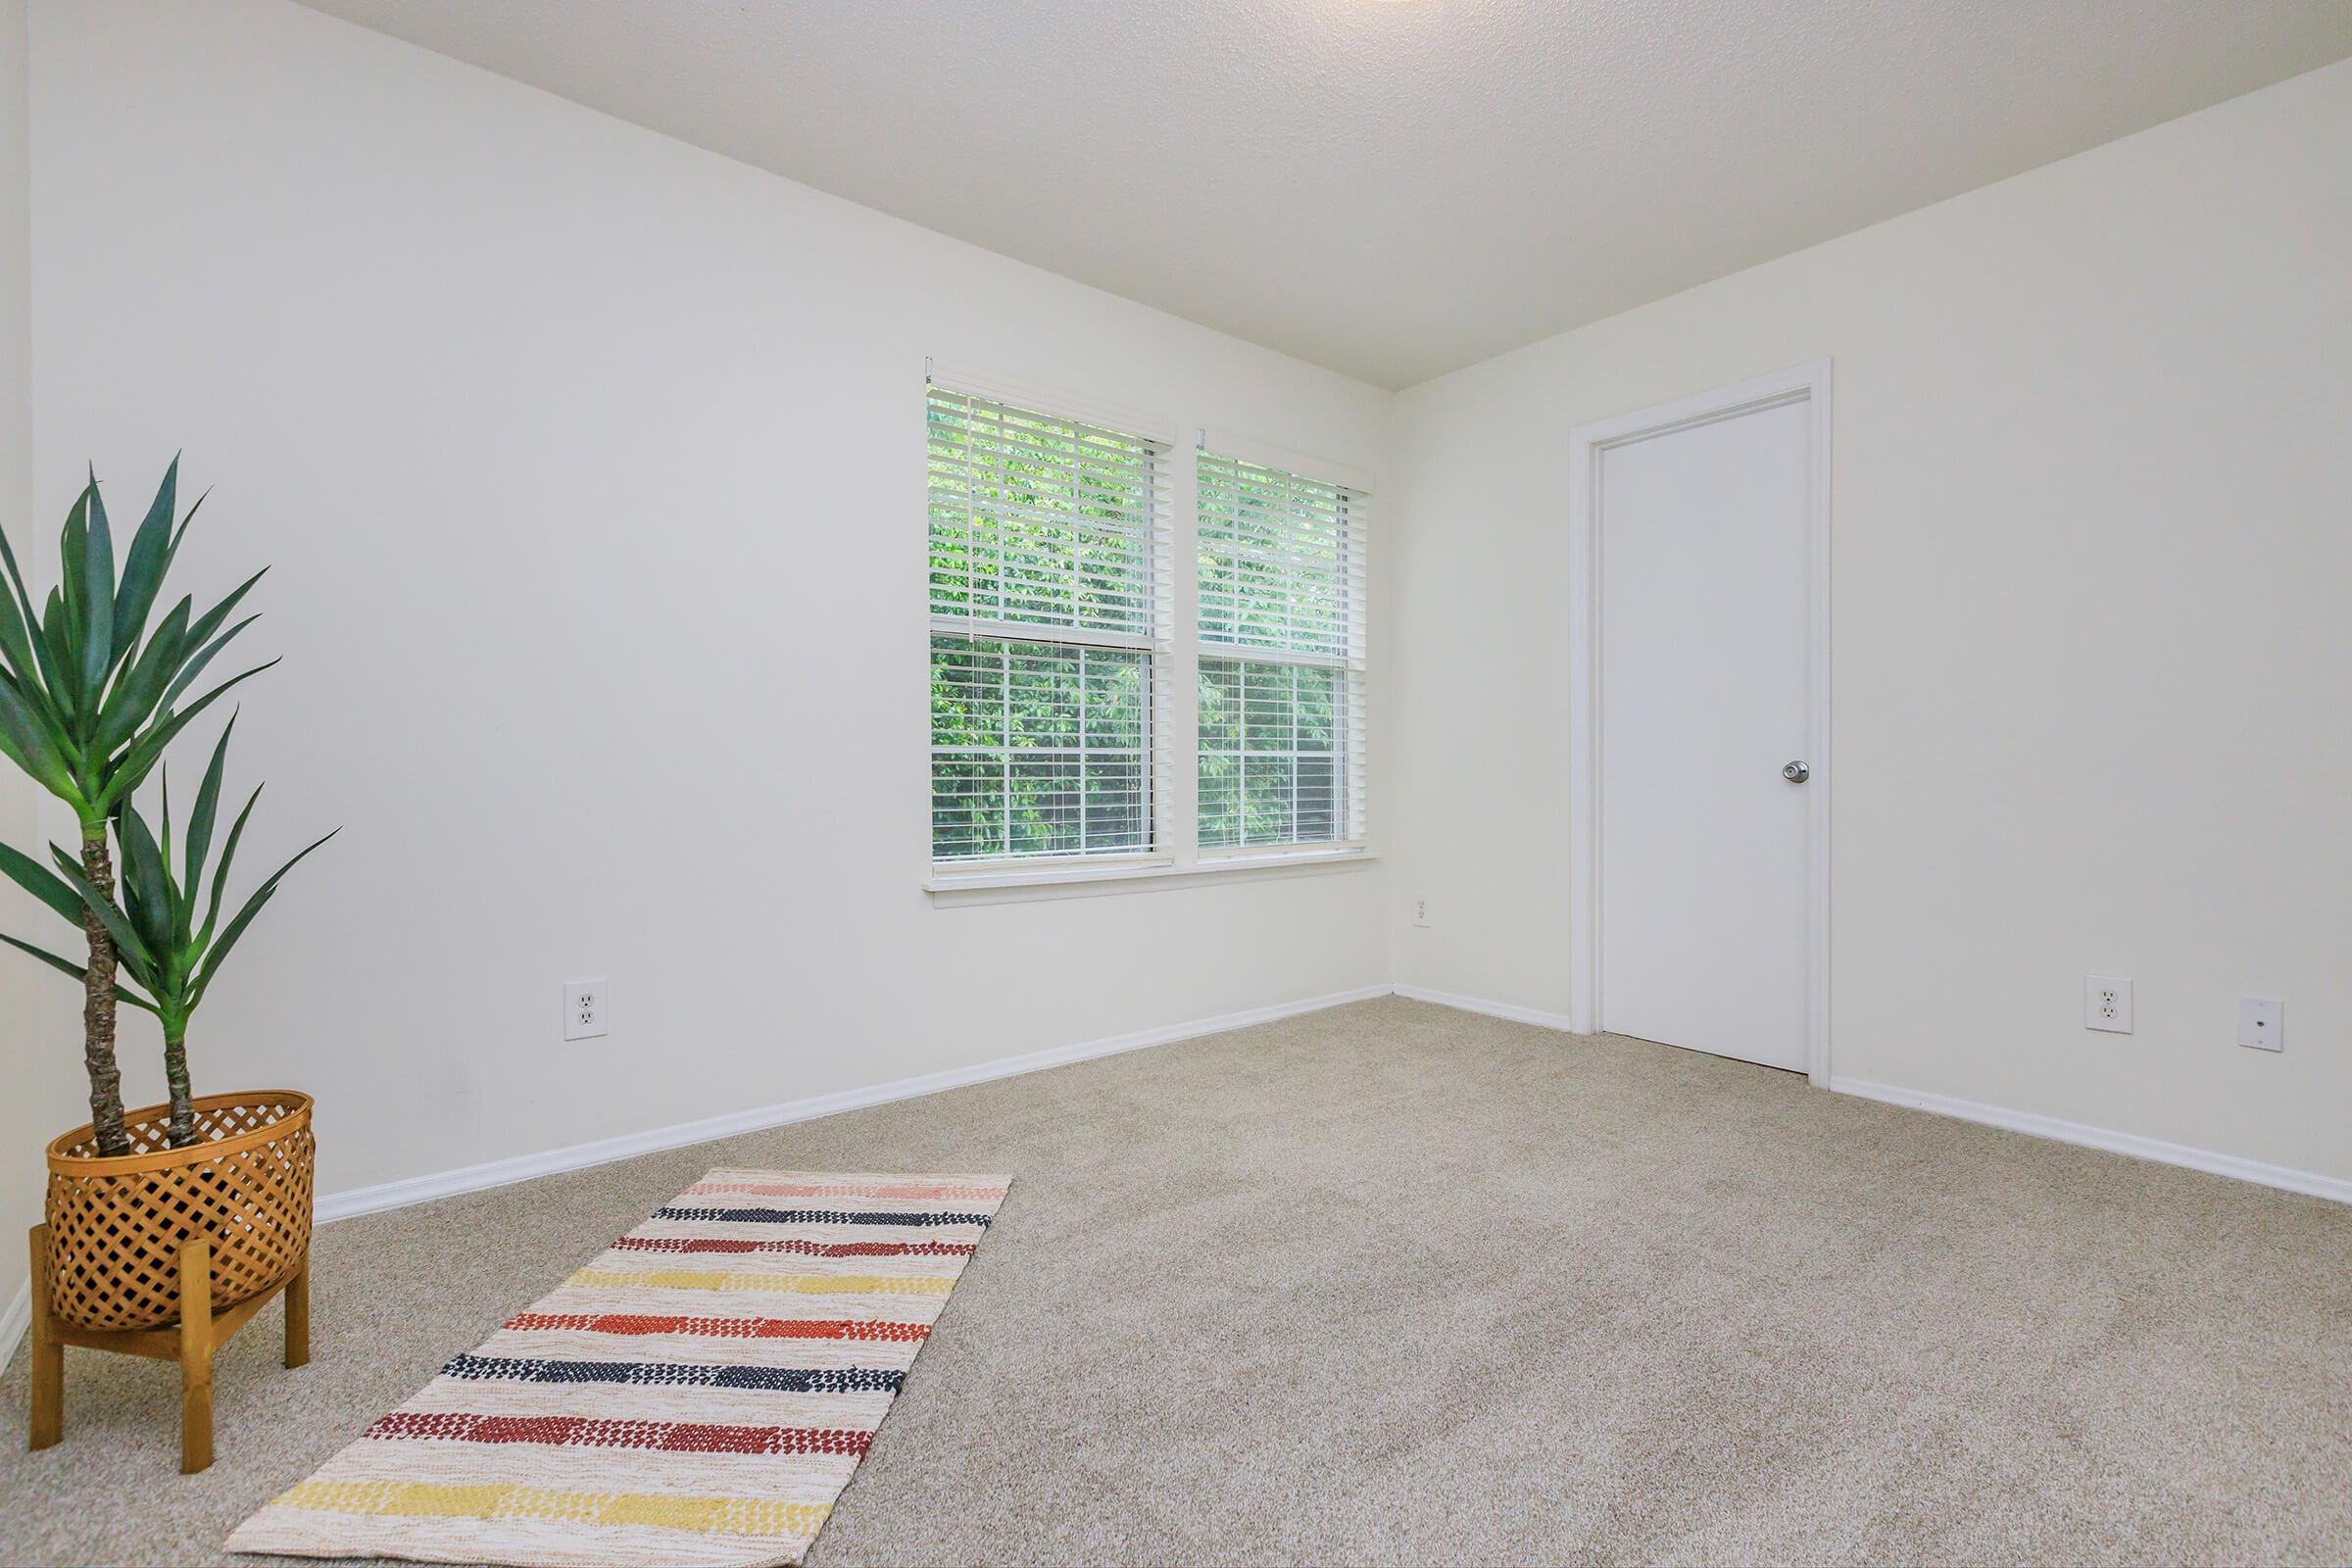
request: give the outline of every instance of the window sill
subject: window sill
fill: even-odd
[[[936,871],[923,885],[937,907],[1084,897],[1321,873],[1368,863],[1377,858],[1369,849],[1353,848],[1229,855],[1183,866],[1168,862],[1034,869],[995,869],[969,872]]]

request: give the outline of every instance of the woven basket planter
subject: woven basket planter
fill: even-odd
[[[134,1153],[98,1158],[88,1124],[50,1144],[45,1212],[52,1310],[59,1319],[84,1329],[111,1332],[151,1329],[179,1320],[181,1252],[191,1241],[210,1244],[211,1313],[285,1284],[307,1260],[313,1214],[314,1143],[311,1098],[294,1092],[265,1091],[206,1097],[195,1102],[197,1141],[177,1150],[166,1146],[167,1105],[150,1106],[125,1117]]]

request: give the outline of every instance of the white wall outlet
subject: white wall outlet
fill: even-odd
[[[564,1040],[572,1041],[607,1035],[608,999],[606,982],[600,978],[567,982],[564,988]]]
[[[1430,899],[1425,895],[1415,897],[1413,901],[1412,920],[1413,926],[1426,928],[1431,926]]]
[[[2242,1047],[2279,1053],[2283,1048],[2282,1002],[2275,999],[2243,998],[2239,1001],[2237,1044]]]
[[[2129,977],[2094,975],[2085,975],[2084,980],[2084,1027],[2093,1030],[2128,1034],[2133,1031],[2132,1004],[2132,982]]]

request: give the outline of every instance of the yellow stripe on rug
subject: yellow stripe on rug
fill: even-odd
[[[917,1296],[947,1296],[956,1283],[953,1276],[898,1276],[799,1275],[691,1271],[617,1271],[582,1269],[566,1278],[566,1286],[584,1288],[645,1288],[718,1291],[760,1291],[793,1294],[831,1295],[880,1294]]]
[[[812,1536],[830,1514],[828,1505],[789,1503],[754,1498],[560,1491],[510,1485],[433,1485],[424,1482],[303,1482],[276,1498],[273,1505],[318,1511],[388,1516],[466,1518],[483,1520],[545,1520],[614,1526],[639,1525],[677,1530],[752,1536]]]
[[[819,1207],[716,1210],[682,1233],[677,1217],[696,1201],[684,1193],[503,1326],[473,1352],[450,1359],[423,1389],[238,1527],[226,1544],[231,1552],[501,1565],[505,1568],[778,1568],[804,1560],[941,1314],[973,1247],[916,1240],[942,1224],[968,1228],[975,1241],[994,1220],[1001,1195],[1009,1177],[965,1173],[872,1176],[719,1168],[700,1182],[829,1191]],[[789,1256],[852,1259],[853,1273],[812,1273],[810,1262],[766,1263],[771,1248]],[[714,1246],[697,1256],[635,1255],[683,1237]],[[462,1245],[494,1249],[499,1238],[466,1236]],[[906,1206],[934,1189],[942,1195],[929,1209]]]

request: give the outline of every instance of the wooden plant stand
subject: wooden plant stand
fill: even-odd
[[[212,1308],[212,1247],[207,1240],[191,1240],[179,1250],[179,1319],[176,1325],[122,1331],[96,1331],[67,1322],[53,1312],[48,1225],[31,1229],[30,1448],[38,1450],[59,1443],[63,1430],[63,1350],[69,1346],[177,1362],[181,1373],[181,1470],[184,1475],[204,1471],[213,1461],[212,1367],[215,1355],[268,1301],[282,1291],[285,1295],[284,1366],[298,1368],[309,1361],[309,1261],[306,1248],[295,1271],[276,1284],[215,1314]]]
[[[309,1097],[286,1090],[201,1097],[190,1103],[194,1125],[173,1141],[169,1104],[124,1113],[125,1152],[100,1155],[88,1123],[50,1143],[43,1224],[32,1231],[31,1448],[57,1444],[62,1432],[63,1348],[74,1346],[177,1362],[182,1380],[182,1471],[199,1472],[212,1462],[212,1363],[219,1349],[273,1296],[286,1296],[286,1366],[308,1361],[308,1295],[316,1142]]]

